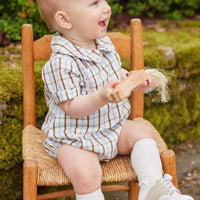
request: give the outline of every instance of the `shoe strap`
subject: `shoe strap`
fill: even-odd
[[[175,187],[171,181],[172,181],[172,176],[168,174],[165,174],[163,179],[162,182],[170,189],[169,194],[171,194],[175,192],[180,193],[180,191]]]
[[[159,198],[163,195],[171,195],[175,192],[178,192],[179,194],[179,190],[177,190],[174,186],[171,181],[172,179],[172,178],[169,174],[165,174],[163,179],[161,180],[156,181],[153,187],[148,191],[147,195],[146,195],[144,200],[159,200]]]

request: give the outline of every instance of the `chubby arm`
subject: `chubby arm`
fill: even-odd
[[[108,99],[109,94],[113,91],[115,85],[119,83],[121,81],[117,80],[111,80],[106,86],[100,90],[98,90],[88,95],[80,95],[75,98],[71,100],[66,101],[59,104],[59,105],[66,114],[73,118],[79,118],[87,116],[93,113],[106,104],[110,102],[115,103],[119,101],[113,99],[111,100]],[[120,73],[121,75],[121,79],[123,79],[128,76],[127,75],[128,71],[122,68],[121,68]]]
[[[100,108],[106,104],[110,102],[116,103],[118,101],[113,100],[109,101],[107,97],[112,91],[113,90],[115,85],[119,83],[119,80],[111,80],[106,86],[100,90],[98,90],[88,95],[80,95],[75,98],[71,100],[60,103],[59,105],[66,114],[73,118],[79,118],[87,116],[95,112]]]

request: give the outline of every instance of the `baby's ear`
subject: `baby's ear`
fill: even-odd
[[[68,14],[62,11],[57,11],[55,15],[55,19],[59,26],[65,29],[70,29],[72,28],[72,24],[70,20],[70,17],[67,15]]]

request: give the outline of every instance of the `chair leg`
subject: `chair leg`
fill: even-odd
[[[34,161],[29,160],[25,160],[23,166],[23,200],[37,200],[37,177],[38,173],[37,168],[37,163]]]
[[[172,182],[177,189],[178,187],[177,175],[176,168],[176,161],[175,154],[173,150],[166,150],[162,152],[160,156],[161,156],[161,158],[163,166],[163,170],[165,174],[169,174],[173,177]]]
[[[132,200],[138,200],[139,186],[137,181],[130,181],[129,184],[129,198],[127,199]]]

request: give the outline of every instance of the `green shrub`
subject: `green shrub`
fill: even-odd
[[[17,41],[21,39],[21,28],[22,24],[29,23],[33,25],[35,38],[37,38],[44,34],[48,32],[46,26],[42,20],[41,20],[38,7],[37,8],[36,1],[34,0],[17,0],[15,1],[9,0],[7,1],[3,1],[0,6],[0,30],[2,30],[6,33],[6,37],[13,41]]]
[[[123,7],[119,2],[121,0],[109,0],[108,2],[111,7],[112,11],[112,16],[110,20],[109,27],[109,28],[114,26],[115,24],[114,16],[119,15],[122,13]]]
[[[189,1],[179,0],[165,0],[167,1],[161,0],[163,1],[157,0],[145,0],[141,2],[142,1],[134,0],[130,0],[132,1],[128,1],[127,7],[130,15],[133,16],[139,16],[156,17],[160,16],[159,17],[167,19],[181,19],[184,17],[189,17],[193,16],[197,13],[199,12],[200,6],[200,0],[193,0]]]
[[[189,17],[193,16],[199,12],[200,8],[200,0],[192,0],[188,1],[180,0],[146,0],[142,1],[134,0],[127,0],[126,2],[118,0],[109,0],[108,2],[112,8],[112,17],[110,21],[110,27],[113,27],[115,23],[115,16],[119,15],[123,12],[129,13],[133,17],[159,17],[169,19],[181,19],[188,16]],[[21,28],[22,24],[29,23],[33,25],[34,29],[34,38],[36,39],[49,32],[44,22],[40,17],[39,10],[37,5],[36,0],[17,0],[13,1],[9,0],[7,1],[3,1],[0,5],[0,31],[2,30],[6,33],[6,37],[13,41],[19,41],[21,38]]]

